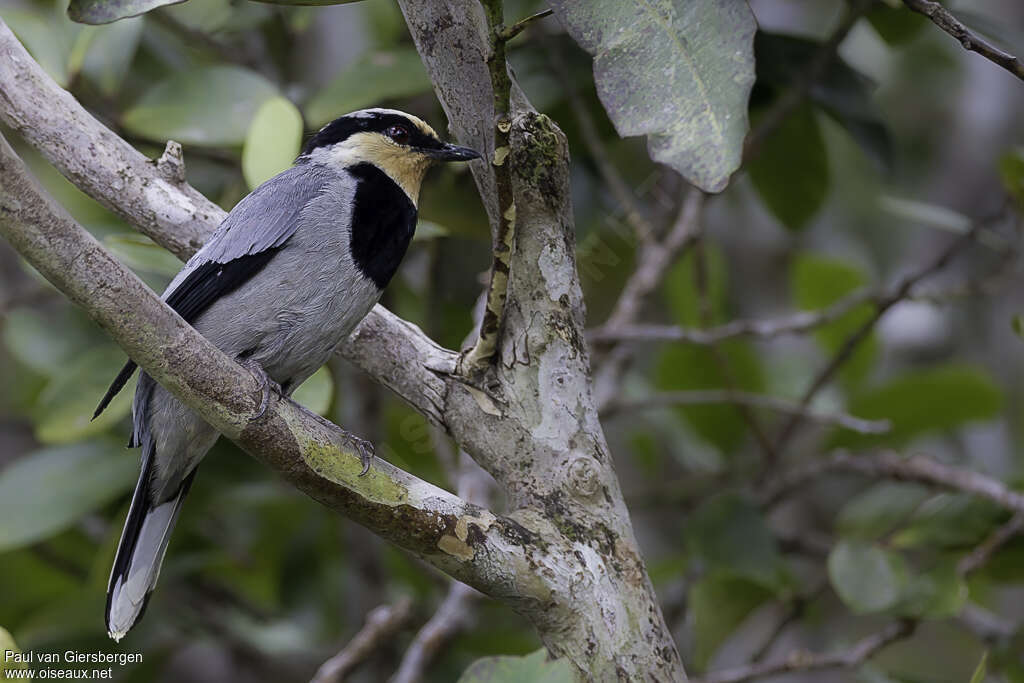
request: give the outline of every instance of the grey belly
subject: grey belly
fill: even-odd
[[[238,290],[216,302],[194,322],[196,329],[232,358],[244,356],[258,362],[272,380],[280,384],[289,394],[326,362],[335,348],[369,311],[379,298],[380,292],[372,282],[355,271],[347,255],[338,258],[286,247],[263,269]],[[198,464],[219,437],[217,432],[159,385],[147,388],[152,392],[145,401],[150,433],[156,444],[153,490],[157,500],[162,500],[176,491],[179,484]]]
[[[341,259],[285,249],[243,287],[212,305],[195,323],[195,328],[230,356],[251,358],[259,363],[271,378],[290,391],[294,389],[326,362],[337,345],[346,337],[377,301],[380,293],[372,282],[359,274]]]

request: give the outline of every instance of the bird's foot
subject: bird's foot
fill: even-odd
[[[265,371],[257,361],[248,358],[238,360],[239,364],[250,372],[257,380],[261,394],[261,400],[255,416],[249,418],[250,423],[260,420],[265,414],[269,405],[270,395],[272,390],[280,396],[284,395],[281,386],[267,375]]]
[[[352,444],[359,456],[363,468],[359,476],[363,476],[368,473],[371,464],[375,456],[375,448],[372,442],[361,438],[346,430],[342,429],[344,436]]]

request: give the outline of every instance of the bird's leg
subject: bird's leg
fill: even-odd
[[[375,456],[375,449],[373,443],[343,429],[341,429],[347,439],[351,442],[358,454],[363,468],[359,476],[364,476],[369,472],[370,466]]]
[[[250,358],[246,358],[236,360],[239,364],[250,372],[257,379],[261,393],[261,399],[257,414],[253,417],[249,418],[249,422],[254,422],[262,418],[265,414],[269,404],[270,392],[273,391],[280,396],[284,395],[282,388],[278,383],[269,378],[262,366],[256,361]]]

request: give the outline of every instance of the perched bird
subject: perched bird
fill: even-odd
[[[237,204],[204,247],[192,257],[163,293],[163,300],[220,349],[251,369],[262,381],[264,393],[260,414],[265,410],[271,384],[287,396],[328,360],[333,350],[374,306],[405,254],[416,225],[418,192],[427,169],[437,162],[479,159],[474,150],[442,142],[430,126],[415,116],[389,109],[366,109],[340,117],[313,134],[293,166],[261,185]],[[156,581],[169,538],[199,463],[218,438],[217,431],[142,372],[133,401],[133,430],[129,445],[141,447],[141,471],[115,557],[107,592],[106,621],[109,636],[118,641],[140,619]],[[97,407],[98,416],[132,376],[137,365],[129,360]]]

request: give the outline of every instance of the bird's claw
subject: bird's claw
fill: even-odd
[[[261,394],[261,400],[255,416],[248,419],[251,423],[259,420],[265,415],[269,405],[270,395],[272,390],[280,396],[284,394],[280,385],[269,377],[263,368],[257,361],[250,359],[244,359],[239,361],[240,365],[248,370],[257,380]]]
[[[364,476],[369,472],[370,466],[375,456],[375,448],[372,442],[361,438],[350,432],[342,430],[347,438],[354,447],[358,454],[363,468],[359,476]]]

